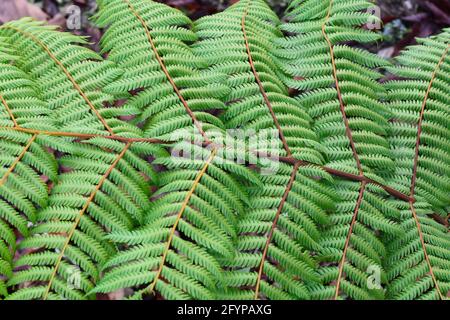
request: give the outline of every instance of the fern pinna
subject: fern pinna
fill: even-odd
[[[393,240],[388,238],[388,256],[386,262],[390,284],[388,288],[389,297],[399,299],[443,299],[450,288],[450,276],[448,259],[450,255],[450,237],[447,228],[439,224],[428,216],[433,214],[448,219],[447,213],[450,204],[448,196],[450,189],[449,170],[450,158],[449,131],[450,119],[448,90],[450,83],[450,59],[448,55],[450,48],[450,30],[446,29],[443,33],[429,39],[418,39],[419,45],[410,47],[397,58],[399,65],[388,69],[403,80],[390,81],[385,84],[388,94],[388,106],[393,111],[391,141],[392,150],[395,156],[396,170],[392,172],[390,183],[397,188],[408,194],[416,200],[401,206],[402,214],[401,218],[404,235]]]
[[[394,168],[388,137],[390,110],[381,102],[385,91],[377,80],[382,76],[374,68],[387,65],[386,61],[360,49],[353,48],[346,44],[349,40],[365,43],[378,39],[379,34],[360,28],[372,16],[361,11],[372,5],[367,1],[330,1],[321,2],[307,1],[293,1],[287,14],[288,22],[280,27],[289,35],[277,41],[278,47],[273,51],[279,62],[286,84],[298,90],[297,99],[313,119],[313,129],[318,135],[325,152],[327,166],[359,177],[359,182],[335,180],[334,187],[341,201],[336,204],[336,209],[330,217],[330,227],[323,232],[321,242],[323,248],[318,254],[318,259],[324,263],[319,270],[323,283],[311,288],[313,298],[332,298],[349,297],[355,299],[379,298],[383,292],[368,289],[369,268],[375,268],[380,271],[380,281],[386,283],[386,275],[382,263],[386,250],[376,236],[379,231],[395,236],[401,233],[401,229],[395,221],[399,216],[399,212],[383,198],[373,180],[386,185],[385,174]]]
[[[222,131],[224,126],[221,120],[204,111],[225,109],[225,105],[220,98],[229,92],[221,73],[205,69],[206,62],[193,52],[186,43],[195,41],[197,36],[188,28],[191,22],[178,11],[151,1],[120,1],[103,1],[96,22],[109,27],[102,40],[103,50],[111,50],[109,58],[125,70],[123,76],[105,89],[115,88],[115,95],[129,98],[125,105],[141,110],[137,116],[136,122],[144,122],[145,135],[156,136],[169,140],[188,140],[174,147],[185,150],[192,139],[208,145],[208,149],[193,146],[192,154],[200,158],[186,159],[158,159],[154,162],[164,164],[172,171],[162,173],[160,188],[146,219],[147,226],[127,234],[111,234],[111,239],[134,247],[117,255],[109,266],[111,270],[107,273],[95,291],[108,292],[132,286],[141,287],[132,298],[156,292],[167,298],[176,299],[190,298],[203,299],[213,299],[216,288],[224,286],[220,264],[217,259],[222,256],[229,257],[234,253],[233,241],[236,237],[235,227],[237,214],[242,213],[246,194],[233,175],[260,182],[253,172],[220,158],[219,147],[208,136],[208,131]],[[132,28],[136,36],[130,35],[130,42],[115,45],[121,32]],[[129,91],[139,89],[139,93],[130,97]],[[139,66],[134,70],[128,66]],[[193,123],[195,132],[190,130]]]
[[[35,134],[1,130],[0,134],[2,142],[0,148],[1,169],[0,190],[0,274],[4,277],[0,278],[0,295],[7,296],[7,290],[5,282],[12,277],[15,252],[17,248],[16,233],[23,237],[29,236],[28,222],[35,222],[37,218],[37,211],[47,205],[49,185],[57,179],[57,166],[54,156],[46,151],[45,147],[41,144],[42,140]],[[45,103],[40,99],[33,80],[19,67],[20,59],[8,38],[0,37],[0,67],[2,71],[0,77],[1,127],[30,126],[47,128],[47,124],[43,121],[50,112]]]
[[[356,46],[380,40],[380,35],[362,26],[377,18],[366,12],[373,4],[364,0],[292,0],[283,23],[263,0],[241,0],[223,12],[193,22],[178,10],[149,0],[100,0],[95,22],[105,30],[99,54],[86,48],[87,40],[26,18],[0,26],[0,176],[0,297],[8,299],[95,299],[97,294],[122,291],[126,298],[206,299],[445,299],[450,290],[448,218],[449,166],[448,141],[449,29],[406,50],[392,63]],[[382,83],[382,69],[393,74],[394,80]]]
[[[123,72],[123,76],[105,87],[105,91],[114,95],[118,98],[128,98],[127,102],[122,108],[131,112],[135,118],[133,122],[144,126],[145,136],[173,140],[183,135],[187,127],[190,131],[193,121],[196,133],[223,129],[223,123],[206,111],[223,109],[224,105],[220,98],[229,92],[229,88],[224,84],[220,74],[208,72],[204,67],[204,61],[194,54],[189,45],[197,40],[197,35],[190,30],[191,21],[179,11],[157,2],[143,0],[139,1],[123,0],[101,0],[99,4],[100,10],[96,18],[96,23],[102,27],[108,27],[101,41],[103,51],[108,52],[108,60],[114,62]],[[207,137],[202,133],[203,139]]]
[[[143,213],[148,206],[149,180],[155,183],[155,174],[149,164],[137,155],[148,156],[162,153],[144,140],[134,143],[139,131],[134,129],[126,130],[127,124],[119,119],[109,118],[109,125],[96,106],[111,99],[100,91],[101,86],[117,76],[119,71],[87,49],[73,44],[83,40],[69,34],[62,34],[31,20],[23,20],[2,26],[1,33],[17,45],[17,67],[27,74],[23,81],[35,81],[36,98],[31,90],[23,92],[12,92],[6,99],[41,99],[43,105],[47,107],[48,120],[38,123],[23,123],[18,119],[12,124],[1,129],[2,134],[20,140],[17,135],[30,135],[30,141],[16,161],[32,159],[34,150],[38,150],[31,142],[42,141],[42,147],[51,147],[60,153],[57,160],[60,168],[58,176],[56,162],[52,167],[52,174],[42,171],[56,182],[49,192],[45,190],[45,202],[41,204],[27,238],[20,242],[19,249],[29,252],[13,262],[17,271],[7,284],[13,287],[25,282],[33,283],[14,292],[8,299],[56,298],[81,299],[93,288],[93,283],[99,276],[99,268],[116,249],[104,239],[106,232],[119,229],[131,229],[143,219]],[[35,159],[39,169],[49,162],[48,154],[41,151],[45,157]],[[28,54],[42,60],[42,64],[31,64],[32,59]],[[9,108],[11,117],[16,116],[13,102]],[[31,175],[24,186],[33,182]],[[126,140],[125,135],[133,136],[132,140]],[[10,168],[15,172],[19,170],[18,166]],[[107,116],[114,115],[114,107],[111,111]],[[75,122],[77,131],[71,131]],[[72,283],[77,276],[79,283]],[[69,50],[73,56],[63,53]]]
[[[275,175],[262,176],[264,187],[250,187],[251,202],[248,211],[238,223],[239,240],[237,247],[239,251],[234,258],[223,263],[230,269],[226,276],[231,288],[222,293],[222,298],[259,298],[260,294],[272,298],[310,298],[304,281],[317,281],[316,264],[308,250],[318,250],[319,225],[328,223],[326,211],[332,207],[333,197],[328,189],[306,176],[323,176],[327,174],[316,168],[305,168],[305,173],[299,172],[300,162],[290,164],[283,164]],[[263,150],[257,150],[268,155],[314,162],[320,164],[323,160],[322,154],[314,148],[318,145],[316,136],[310,127],[311,119],[296,101],[288,96],[287,90],[277,78],[275,62],[270,54],[273,42],[280,34],[276,29],[279,20],[264,1],[241,1],[220,14],[200,19],[194,27],[202,40],[194,47],[209,63],[212,69],[228,74],[228,83],[232,90],[227,99],[227,109],[223,117],[229,128],[241,128],[258,132],[262,130],[275,130],[280,142]]]

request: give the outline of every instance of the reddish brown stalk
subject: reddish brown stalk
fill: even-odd
[[[242,17],[241,26],[242,30],[249,62],[252,72],[258,85],[259,89],[268,108],[273,120],[276,127],[279,133],[279,136],[286,151],[288,157],[290,157],[292,154],[285,137],[280,124],[276,116],[270,101],[258,74],[255,67],[251,52],[248,38],[246,30],[246,19],[251,2],[249,0],[247,6]]]
[[[445,300],[441,292],[431,264],[426,248],[420,223],[415,210],[413,203],[410,202],[410,207],[413,217],[415,221],[419,236],[425,259],[429,268],[432,279],[435,287],[441,300]]]
[[[89,106],[91,110],[97,117],[110,134],[114,135],[113,131],[106,122],[104,118],[103,118],[76,81],[61,61],[59,61],[55,55],[51,51],[43,42],[32,34],[25,31],[19,29],[10,25],[1,27],[3,28],[12,30],[23,35],[24,36],[29,38],[44,50],[63,72],[70,81],[74,87]]]
[[[324,166],[312,163],[306,161],[298,160],[292,157],[280,157],[279,160],[285,163],[293,164],[293,165],[299,162],[301,166],[313,166],[321,169],[327,172],[332,175],[337,176],[349,180],[362,182],[366,182],[366,184],[371,184],[376,185],[384,189],[388,193],[398,199],[408,202],[415,202],[414,198],[402,193],[401,192],[381,183],[367,177],[363,175],[364,176],[349,173]]]
[[[353,232],[353,229],[356,223],[358,214],[363,198],[366,185],[366,181],[362,181],[360,189],[359,194],[354,211],[354,212],[348,233],[346,239],[345,243],[342,257],[339,265],[338,278],[337,278],[335,294],[334,298],[336,301],[337,297],[338,299],[340,286],[343,274],[343,270],[345,263],[347,251],[350,243],[351,236]]]
[[[162,256],[161,261],[154,279],[148,288],[143,291],[147,291],[151,294],[153,292],[158,280],[160,279],[164,265],[174,237],[179,223],[188,205],[190,200],[201,180],[207,171],[208,168],[211,164],[218,150],[214,148],[211,152],[209,157],[204,164],[201,170],[197,175],[195,179],[191,188],[187,194],[177,215],[175,222],[172,227],[167,241],[166,242],[164,251]]]
[[[285,163],[294,165],[297,164],[300,166],[315,166],[333,175],[346,179],[356,181],[362,181],[379,186],[394,197],[407,202],[414,201],[414,198],[408,196],[388,186],[382,184],[366,177],[352,174],[305,161],[299,160],[292,157],[281,157],[277,158],[273,158],[274,161],[279,160]],[[115,135],[110,136],[106,136],[94,134],[87,134],[55,131],[55,132],[17,127],[0,127],[0,130],[12,131],[16,131],[39,135],[61,136],[68,137],[73,137],[83,139],[98,138],[102,138],[125,142],[144,142],[158,144],[173,144],[173,141],[164,141],[152,138],[128,138]],[[218,149],[225,147],[221,145],[209,143],[205,143],[204,147],[211,145]],[[258,157],[263,158],[272,159],[272,156],[264,156],[259,154],[255,151],[251,151]]]
[[[445,218],[437,214],[430,214],[432,215],[428,215],[432,218],[437,222],[443,225],[448,228],[449,227],[449,223],[448,219],[449,217],[448,215],[447,218]]]
[[[414,158],[413,167],[413,171],[410,190],[410,196],[414,198],[415,192],[415,188],[417,179],[417,175],[419,155],[421,139],[423,120],[425,114],[425,110],[427,103],[434,81],[441,66],[445,60],[450,48],[450,44],[448,44],[434,71],[433,71],[427,90],[425,94],[420,113],[418,123],[418,127]],[[410,202],[410,207],[413,217],[415,221],[424,254],[425,259],[428,265],[432,279],[439,296],[442,301],[444,298],[441,292],[436,278],[434,274],[433,269],[426,248],[420,223],[415,210],[413,202]]]
[[[338,298],[343,269],[345,263],[346,255],[353,229],[363,197],[366,184],[368,179],[364,175],[361,163],[356,148],[352,133],[346,113],[345,108],[345,103],[344,103],[337,73],[337,69],[334,52],[334,47],[326,32],[326,26],[330,18],[331,12],[333,5],[333,0],[330,0],[328,11],[322,26],[322,33],[328,45],[331,59],[332,71],[342,116],[345,127],[346,134],[348,138],[350,145],[358,170],[361,181],[361,186],[359,196],[356,205],[351,225],[347,236],[342,259],[340,263],[335,295],[334,299]],[[385,186],[381,186],[388,192],[393,192],[394,190]],[[345,173],[340,177],[350,178],[349,174]],[[334,172],[335,174],[339,172]]]
[[[38,130],[34,129],[30,129],[19,127],[0,127],[0,130],[25,132],[26,133],[54,136],[71,137],[83,139],[98,138],[102,138],[124,142],[145,142],[150,143],[161,144],[172,143],[161,140],[152,138],[130,138],[114,135],[104,136],[106,135],[92,134],[74,133],[70,132],[52,131]]]
[[[4,106],[9,116],[13,122],[14,123],[14,127],[18,127],[18,124],[7,102],[1,94],[0,95],[0,100]]]
[[[263,252],[261,261],[259,267],[258,275],[255,288],[255,292],[254,299],[258,299],[259,295],[260,285],[264,268],[264,264],[266,260],[268,252],[269,247],[273,237],[273,235],[277,226],[278,221],[283,209],[285,203],[291,190],[296,177],[297,172],[301,162],[297,162],[294,166],[288,183],[278,208],[270,230],[268,234],[266,243]]]
[[[200,133],[207,143],[212,143],[203,130],[201,124],[197,119],[195,115],[182,95],[180,90],[176,85],[174,80],[170,74],[164,62],[157,49],[152,36],[148,27],[145,21],[139,14],[135,8],[129,0],[123,0],[128,6],[133,15],[138,19],[144,29],[147,38],[153,52],[161,68],[170,84],[172,85],[173,89],[189,115]]]
[[[345,105],[343,100],[339,82],[337,74],[337,70],[334,53],[334,47],[326,32],[326,25],[329,20],[331,14],[331,10],[333,5],[333,0],[330,0],[330,4],[327,15],[322,26],[322,33],[329,47],[331,59],[332,69],[334,81],[340,106],[340,110],[342,115],[345,126],[347,136],[352,150],[353,156],[356,162],[357,167],[360,175],[363,175],[363,171],[359,156],[356,150],[355,144],[353,138],[352,131],[349,124],[345,109]]]
[[[30,148],[33,143],[37,137],[37,135],[36,134],[31,137],[31,138],[27,143],[27,144],[19,155],[8,169],[0,181],[0,187],[4,185],[7,180],[9,176],[14,170],[18,164],[23,158]]]

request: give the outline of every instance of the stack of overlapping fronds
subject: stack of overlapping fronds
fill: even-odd
[[[448,90],[450,84],[449,29],[406,50],[392,64],[356,46],[380,40],[378,34],[361,27],[376,18],[367,12],[372,3],[365,0],[292,0],[284,24],[263,0],[242,0],[221,13],[192,22],[180,11],[149,0],[100,0],[95,22],[106,31],[100,43],[102,50],[100,54],[85,48],[86,40],[27,18],[0,26],[0,297],[8,299],[85,299],[126,288],[131,299],[153,296],[175,299],[445,299],[450,289],[450,240],[447,217],[450,207],[450,98]],[[262,137],[256,145],[248,135],[232,140],[229,130],[251,132]],[[397,76],[397,80],[381,83],[381,68]]]

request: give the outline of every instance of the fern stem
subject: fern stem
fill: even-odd
[[[363,175],[363,171],[359,156],[356,150],[355,144],[353,138],[352,131],[349,124],[345,109],[345,105],[343,100],[339,82],[337,74],[337,69],[334,52],[334,47],[331,41],[326,32],[326,26],[330,18],[332,8],[333,4],[333,0],[330,0],[330,4],[328,10],[327,15],[322,26],[322,33],[329,47],[330,53],[333,76],[340,106],[340,110],[342,115],[345,126],[346,134],[348,138],[357,167],[360,175]]]
[[[255,288],[255,294],[254,299],[257,300],[259,296],[260,285],[264,267],[264,264],[266,260],[270,244],[272,241],[273,235],[278,223],[278,221],[286,201],[294,183],[298,170],[301,164],[300,162],[296,162],[294,166],[288,183],[281,200],[279,205],[273,222],[270,230],[268,234],[266,243],[263,252],[262,258],[259,267],[258,275]]]
[[[0,181],[0,187],[4,185],[4,184],[7,180],[9,176],[14,170],[18,164],[23,158],[37,137],[37,134],[34,134],[29,140],[26,145],[22,151],[9,168]]]
[[[26,37],[29,38],[43,49],[49,56],[60,68],[70,81],[74,87],[89,106],[91,110],[97,117],[110,134],[114,135],[113,131],[106,122],[104,118],[100,114],[93,104],[89,99],[80,86],[75,80],[71,74],[63,64],[51,51],[42,41],[32,34],[9,25],[0,28],[9,29],[21,34]]]
[[[425,94],[420,113],[418,121],[418,127],[413,166],[413,172],[411,181],[410,194],[411,197],[414,197],[417,178],[418,163],[421,140],[422,126],[425,113],[425,109],[427,104],[434,81],[436,78],[437,74],[445,60],[450,48],[450,44],[448,44],[441,57],[433,72]],[[430,261],[426,248],[420,223],[415,210],[414,205],[411,201],[410,203],[410,207],[413,217],[415,221],[421,244],[424,254],[425,259],[428,265],[433,282],[438,293],[440,299],[443,300],[444,299],[441,292]]]
[[[139,14],[136,9],[133,5],[129,0],[123,0],[128,6],[133,15],[138,19],[144,29],[147,38],[153,52],[161,68],[176,94],[191,118],[194,124],[207,143],[212,143],[202,128],[201,123],[197,119],[195,115],[182,95],[180,90],[176,84],[174,80],[170,74],[165,64],[163,59],[160,55],[157,49],[152,36],[148,27],[144,19]]]
[[[345,263],[347,251],[350,243],[351,236],[353,232],[353,229],[356,223],[359,211],[363,198],[366,185],[366,181],[362,181],[357,201],[355,207],[354,212],[348,233],[345,242],[342,258],[339,265],[338,277],[336,283],[336,287],[335,291],[334,300],[338,299],[340,286],[343,274],[343,270]]]
[[[128,142],[112,164],[105,173],[102,177],[82,208],[66,238],[63,248],[61,250],[45,291],[43,295],[43,300],[47,300],[52,284],[55,278],[58,271],[66,250],[76,229],[77,228],[82,217],[94,199],[96,195],[103,185],[111,173],[120,161],[124,156],[127,151],[132,144],[132,142]]]
[[[279,136],[282,142],[283,146],[286,151],[288,157],[290,157],[292,154],[283,132],[280,124],[276,116],[271,103],[269,99],[255,67],[252,55],[250,48],[249,41],[246,30],[246,17],[247,17],[251,2],[251,0],[249,0],[243,14],[241,24],[242,31],[245,43],[246,51],[248,56],[248,60],[253,74],[256,81],[258,85],[259,89],[268,108],[275,125],[279,133]]]
[[[364,176],[356,175],[324,166],[302,160],[298,160],[292,157],[279,157],[278,159],[283,162],[294,165],[298,163],[301,166],[314,166],[322,169],[330,174],[346,179],[354,181],[364,181],[368,183],[376,185],[384,189],[388,193],[396,198],[406,202],[415,201],[414,198],[400,192],[388,186],[371,179]],[[158,144],[171,144],[174,142],[168,141],[164,141],[153,138],[128,138],[115,135],[107,136],[96,134],[87,134],[66,132],[38,130],[18,127],[0,127],[0,130],[7,130],[16,131],[40,135],[74,137],[83,139],[98,138],[102,138],[125,142],[144,142]],[[204,146],[211,146],[217,149],[225,147],[222,145],[211,142],[208,143],[204,143]],[[276,160],[276,159],[270,156],[262,155],[255,151],[250,151],[262,158]]]
[[[447,218],[445,218],[435,213],[430,215],[429,216],[439,223],[443,225],[448,228],[449,228],[449,223],[448,219],[450,218],[450,215],[447,216]]]
[[[367,184],[371,184],[376,185],[382,188],[388,193],[396,198],[406,202],[415,202],[414,198],[402,193],[399,191],[381,183],[367,177],[363,175],[357,175],[320,165],[302,160],[298,160],[292,157],[279,157],[280,161],[294,165],[299,162],[301,166],[314,166],[319,168],[327,172],[332,175],[337,176],[349,180],[362,182],[366,182]]]
[[[153,281],[148,288],[144,289],[143,292],[148,291],[150,295],[153,293],[155,288],[156,284],[160,277],[173,239],[176,230],[184,212],[201,179],[206,172],[209,166],[212,162],[217,152],[215,147],[211,152],[209,157],[195,179],[191,188],[187,194],[182,204],[180,211],[179,211],[175,222],[172,228],[168,239],[166,243],[163,255],[161,261],[160,265]]]
[[[0,94],[0,99],[2,103],[6,109],[7,112],[9,116],[13,122],[14,123],[14,127],[18,127],[18,124],[7,102],[4,98],[3,95]]]
[[[409,203],[412,214],[415,221],[419,236],[425,259],[429,268],[430,274],[433,280],[433,282],[438,293],[440,299],[444,301],[444,298],[441,292],[431,264],[426,248],[420,223],[415,210],[414,205],[412,202]]]
[[[84,139],[97,138],[102,138],[124,142],[143,142],[159,144],[171,144],[172,142],[162,140],[153,138],[129,138],[116,135],[111,135],[107,136],[98,134],[88,134],[67,132],[55,131],[50,131],[31,129],[19,127],[0,127],[0,130],[7,130],[16,131],[35,134],[53,136],[72,137]]]

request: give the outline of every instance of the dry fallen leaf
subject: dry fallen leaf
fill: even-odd
[[[0,0],[0,23],[4,23],[8,21],[19,19],[22,17],[32,17],[39,20],[47,20],[47,15],[36,5],[29,3],[25,0]]]

